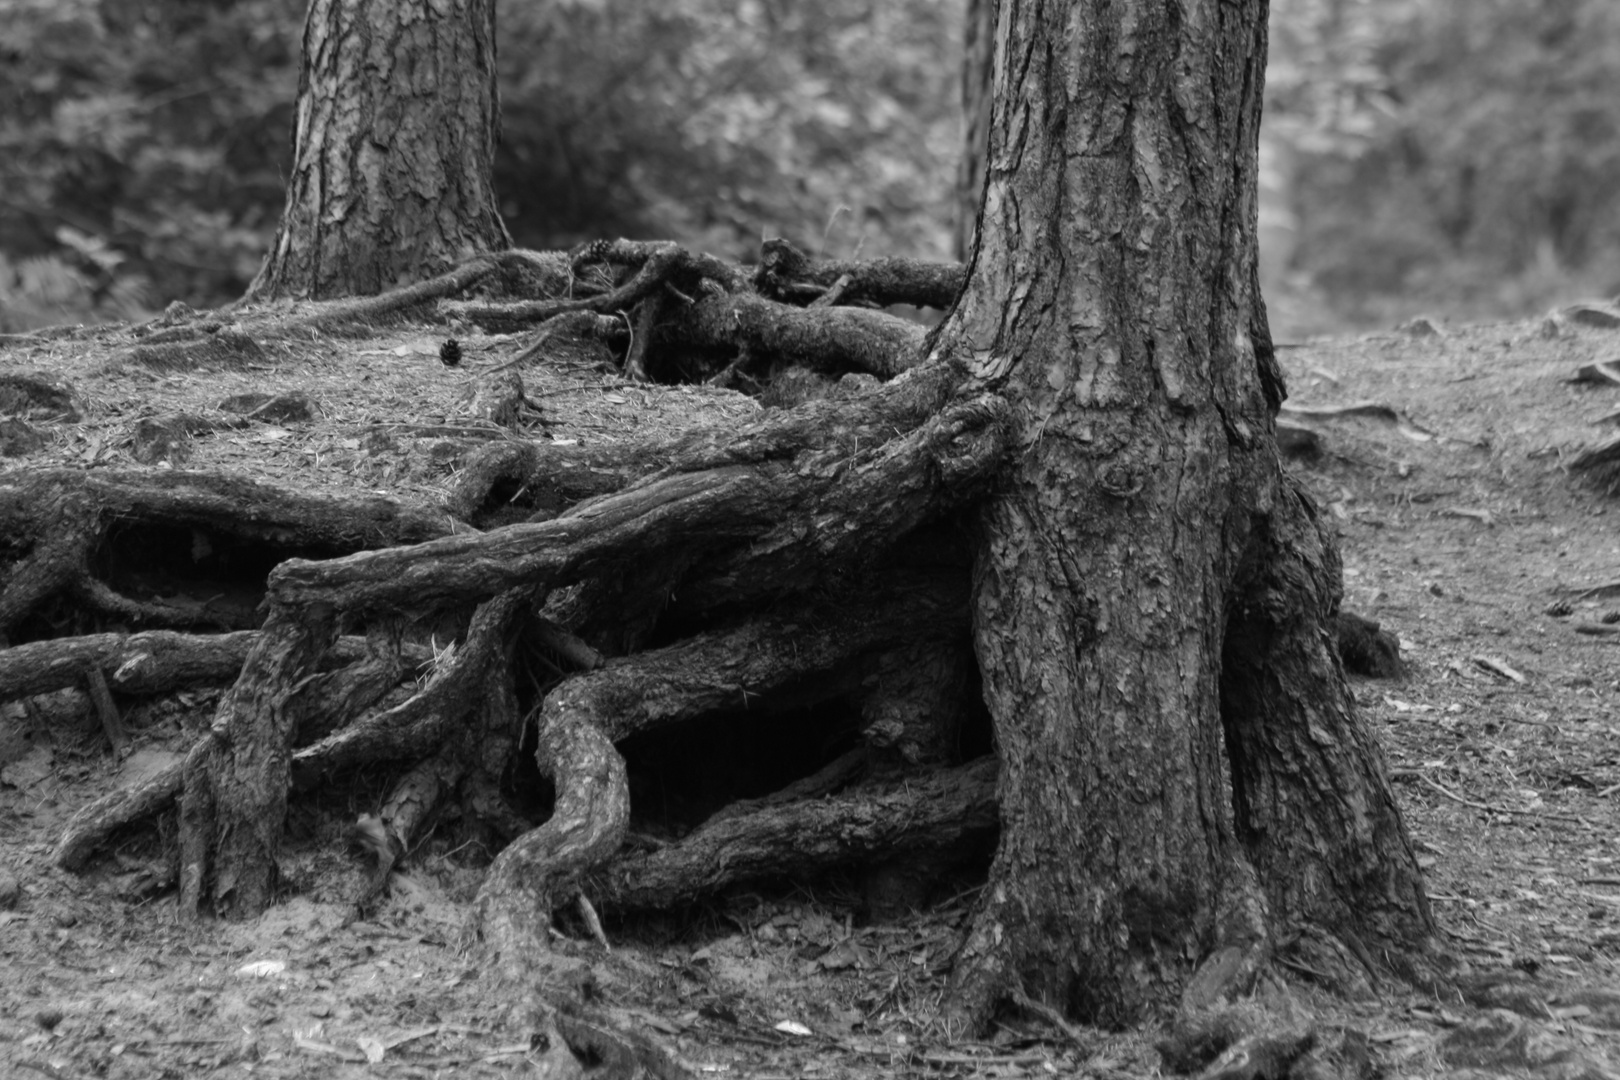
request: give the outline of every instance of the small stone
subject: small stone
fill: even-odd
[[[0,910],[11,910],[16,907],[22,896],[22,889],[19,881],[13,872],[6,868],[0,866]]]
[[[38,1011],[35,1015],[36,1022],[43,1028],[48,1031],[54,1030],[66,1016],[62,1009],[55,1007],[47,1007]]]
[[[1437,321],[1427,316],[1417,316],[1397,326],[1397,330],[1414,338],[1442,337],[1445,333]]]

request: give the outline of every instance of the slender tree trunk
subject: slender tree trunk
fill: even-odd
[[[996,0],[967,0],[964,34],[962,85],[964,144],[956,185],[956,258],[966,260],[973,248],[978,213],[984,187],[989,135]]]
[[[1341,913],[1376,888],[1385,936],[1419,939],[1430,929],[1420,880],[1374,746],[1357,728],[1336,662],[1320,651],[1337,562],[1294,558],[1301,503],[1281,479],[1271,420],[1282,393],[1255,284],[1255,157],[1266,46],[1266,0],[1004,0],[999,7],[986,191],[968,284],[938,341],[973,356],[976,380],[1006,396],[1014,409],[1012,465],[981,514],[976,573],[975,639],[1001,756],[1001,839],[991,878],[955,968],[954,999],[963,1019],[980,1022],[997,999],[1024,993],[1091,1021],[1128,1022],[1177,997],[1199,963],[1221,948],[1263,958],[1276,917]],[[1300,587],[1272,590],[1285,614],[1249,622],[1230,656],[1225,627],[1248,610],[1237,580],[1260,581],[1287,558]],[[1310,639],[1270,683],[1256,674],[1252,661],[1288,652],[1291,633]],[[1333,736],[1315,730],[1309,700],[1325,701]],[[1303,773],[1334,794],[1314,802],[1303,797]],[[1224,664],[1243,673],[1223,712]],[[1254,864],[1273,875],[1303,874],[1310,887],[1256,876]],[[1315,758],[1302,770],[1289,749],[1311,746]],[[1241,765],[1236,805],[1231,760]]]
[[[492,193],[491,170],[498,129],[493,0],[449,0],[434,4],[408,4],[382,0],[313,0],[305,25],[292,164],[285,209],[272,249],[246,299],[319,298],[371,294],[439,273],[447,263],[511,245]]]

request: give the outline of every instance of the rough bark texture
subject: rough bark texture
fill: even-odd
[[[308,684],[302,676],[331,644],[331,610],[307,612],[304,621],[272,616],[245,662],[241,678],[220,703],[209,737],[188,757],[182,806],[181,912],[196,913],[212,878],[211,901],[216,914],[254,916],[269,906],[277,880],[277,863],[285,819],[291,746],[301,712],[294,699]]]
[[[1255,155],[1265,49],[1265,0],[1115,3],[1008,0],[999,7],[986,196],[967,288],[937,341],[972,356],[977,381],[1007,396],[1014,413],[1013,462],[982,514],[976,573],[976,645],[1001,755],[1001,841],[989,884],[957,964],[953,997],[965,1020],[982,1023],[995,999],[1023,992],[1085,1019],[1126,1023],[1175,998],[1197,961],[1224,947],[1263,954],[1266,914],[1237,838],[1226,736],[1297,746],[1312,742],[1299,694],[1335,701],[1340,740],[1317,760],[1358,825],[1337,847],[1271,836],[1328,807],[1288,805],[1291,819],[1252,821],[1283,806],[1242,803],[1245,846],[1274,875],[1294,856],[1312,887],[1259,882],[1282,916],[1321,914],[1325,892],[1350,908],[1374,892],[1403,939],[1427,928],[1417,871],[1370,742],[1353,731],[1339,670],[1326,650],[1287,687],[1255,691],[1268,730],[1221,725],[1223,637],[1239,565],[1284,492],[1272,432],[1272,409],[1281,392],[1254,289]],[[1277,763],[1264,751],[1241,747],[1236,755],[1269,781]],[[1317,608],[1301,618],[1317,630],[1328,613]],[[1332,858],[1354,867],[1337,877],[1324,865]]]
[[[623,856],[590,880],[597,900],[607,909],[662,908],[691,900],[735,882],[774,876],[806,876],[852,862],[901,855],[968,850],[994,833],[996,822],[993,763],[987,759],[958,768],[911,775],[901,782],[859,789],[840,797],[804,800],[735,815],[719,815],[675,844],[656,851]]]
[[[511,245],[496,207],[490,176],[498,128],[493,0],[449,0],[436,4],[398,4],[375,0],[315,0],[306,18],[294,137],[294,157],[282,221],[269,256],[247,294],[247,299],[322,298],[373,293],[436,273],[448,263]]]
[[[1237,580],[1227,628],[1221,704],[1231,761],[1237,834],[1277,912],[1297,922],[1329,927],[1374,971],[1369,948],[1390,941],[1418,942],[1433,929],[1427,899],[1414,870],[1410,839],[1394,806],[1380,747],[1355,717],[1353,698],[1341,675],[1335,635],[1341,573],[1335,544],[1307,495],[1285,482],[1272,514],[1260,523]],[[1421,982],[1427,979],[1421,952],[1389,958],[1392,968]]]
[[[653,551],[672,576],[691,567],[700,554],[715,576],[694,576],[693,585],[737,596],[751,589],[774,595],[808,586],[830,567],[850,562],[863,548],[879,552],[929,518],[973,498],[1002,453],[1000,403],[992,398],[976,398],[951,406],[902,435],[836,425],[811,444],[783,445],[780,431],[770,431],[759,441],[712,445],[713,433],[694,440],[683,460],[701,471],[659,475],[608,496],[585,503],[552,520],[326,562],[286,561],[270,576],[272,601],[294,606],[321,600],[350,612],[416,610],[488,596],[520,584],[551,587],[644,563]],[[748,568],[748,580],[727,581],[740,563]]]
[[[175,599],[132,595],[127,587],[143,579],[148,586],[165,565],[152,553],[174,548],[176,532],[192,547],[192,578],[227,574],[204,554],[230,547],[325,555],[446,535],[457,527],[447,514],[380,497],[315,497],[231,477],[190,472],[47,469],[6,476],[0,483],[0,643],[6,645],[49,600],[68,595],[90,610],[139,626],[209,627],[240,620],[244,604],[225,605],[209,596],[224,593],[235,599],[236,585],[252,593],[244,608],[253,623],[262,580],[213,581],[195,601],[178,585],[160,591],[183,593]]]

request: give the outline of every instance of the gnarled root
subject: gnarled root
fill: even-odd
[[[71,596],[81,607],[131,623],[183,628],[245,628],[258,624],[254,609],[263,580],[244,580],[240,585],[254,600],[233,607],[216,603],[211,595],[179,600],[136,597],[121,579],[91,569],[102,562],[115,567],[118,561],[102,557],[114,539],[125,556],[148,545],[155,551],[173,549],[177,532],[189,543],[188,573],[211,565],[211,556],[225,549],[256,548],[270,560],[295,554],[341,554],[379,546],[422,541],[455,532],[455,522],[442,512],[375,497],[312,497],[218,474],[175,472],[129,472],[46,469],[15,473],[0,483],[0,558],[12,558],[0,592],[0,646],[54,597]]]
[[[775,876],[812,876],[826,869],[921,852],[987,848],[997,825],[994,760],[983,760],[957,768],[905,774],[895,779],[849,790],[838,796],[788,802],[743,813],[719,815],[677,843],[656,851],[622,855],[590,879],[590,890],[605,909],[664,908],[692,900],[736,882]]]

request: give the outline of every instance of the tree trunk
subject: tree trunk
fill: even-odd
[[[313,0],[305,25],[292,164],[285,209],[274,244],[245,298],[256,301],[284,298],[320,299],[374,293],[438,273],[446,264],[511,245],[497,209],[490,176],[498,129],[493,0],[461,0],[431,5],[389,3],[384,0]]]
[[[1325,627],[1338,594],[1336,559],[1295,557],[1302,504],[1281,479],[1272,421],[1282,391],[1255,286],[1255,159],[1266,43],[1265,0],[1193,0],[1174,6],[1139,0],[1004,0],[999,13],[986,191],[968,283],[938,342],[972,356],[975,382],[1011,402],[1014,452],[996,495],[983,506],[976,558],[975,640],[1001,757],[1001,846],[954,975],[953,998],[962,1019],[981,1023],[997,1000],[1027,994],[1089,1021],[1127,1023],[1176,998],[1200,961],[1233,948],[1251,974],[1271,947],[1267,929],[1277,919],[1377,910],[1376,920],[1353,920],[1373,938],[1419,940],[1431,930],[1417,869],[1373,743],[1358,730]],[[1238,579],[1283,581],[1271,594],[1282,608],[1257,623]],[[1292,650],[1286,668],[1263,666]],[[1229,620],[1245,632],[1228,643]]]
[[[964,147],[957,178],[956,258],[965,261],[973,250],[980,202],[984,191],[991,109],[992,69],[996,8],[995,0],[968,0],[965,22],[962,85]]]

